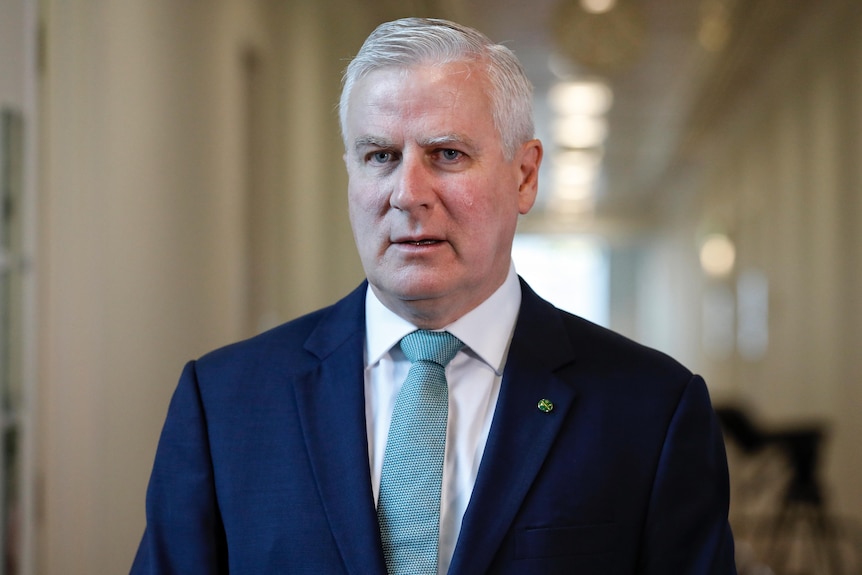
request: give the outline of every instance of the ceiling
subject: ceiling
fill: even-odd
[[[495,41],[503,42],[517,52],[537,90],[537,130],[549,149],[546,123],[549,113],[544,103],[547,90],[558,79],[549,67],[549,56],[565,62],[571,76],[603,79],[613,92],[613,104],[607,115],[608,133],[602,148],[602,166],[594,209],[580,221],[615,221],[633,225],[650,213],[670,173],[690,160],[690,153],[704,132],[725,114],[742,90],[752,82],[772,52],[777,49],[818,0],[617,0],[617,6],[600,18],[586,19],[579,0],[450,0],[439,2],[458,18],[481,29]],[[597,64],[603,54],[609,56]]]

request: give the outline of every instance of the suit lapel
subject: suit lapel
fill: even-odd
[[[576,399],[575,389],[555,377],[554,371],[573,361],[573,353],[558,311],[538,297],[522,282],[522,303],[489,436],[470,502],[466,511],[449,573],[453,575],[469,575],[486,572],[542,465],[567,414]],[[296,381],[295,394],[310,461],[330,525],[348,571],[355,575],[382,575],[386,574],[373,499],[368,459],[364,388],[364,297],[366,283],[332,308],[306,342],[306,349],[321,359],[319,365]],[[536,407],[542,399],[549,399],[555,407],[547,414]]]
[[[449,573],[453,575],[483,573],[487,570],[543,463],[576,396],[574,388],[556,378],[553,371],[573,361],[573,353],[558,311],[538,297],[522,282],[522,303],[501,386],[501,390],[488,439],[471,499],[465,514]],[[537,405],[542,398],[553,402],[553,409],[548,412],[541,411]]]
[[[332,532],[349,572],[356,575],[386,574],[371,486],[367,444],[367,433],[365,413],[363,348],[364,344],[364,305],[365,283],[332,308],[306,342],[306,349],[321,359],[317,369],[306,374],[295,387],[297,405],[311,464]]]

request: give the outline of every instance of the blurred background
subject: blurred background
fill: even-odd
[[[740,571],[747,573],[860,573],[862,506],[862,278],[862,5],[856,0],[273,0],[0,0],[0,363],[3,448],[0,466],[0,574],[88,575],[127,572],[144,526],[144,495],[160,428],[184,361],[331,302],[363,279],[347,217],[342,149],[335,112],[341,71],[369,32],[382,21],[408,15],[446,17],[477,27],[518,53],[535,85],[536,127],[547,148],[538,207],[522,220],[515,251],[516,267],[540,293],[566,308],[671,354],[705,376],[727,432]]]

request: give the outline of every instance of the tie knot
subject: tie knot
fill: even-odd
[[[417,361],[429,361],[445,367],[464,345],[458,338],[448,332],[417,330],[405,336],[400,342],[400,346],[406,357],[413,363]]]

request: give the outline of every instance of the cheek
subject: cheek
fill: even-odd
[[[383,212],[380,207],[380,199],[374,194],[372,190],[355,188],[348,188],[348,211],[354,238],[360,253],[372,252],[377,253],[380,243],[389,234],[383,220]]]
[[[465,219],[462,227],[466,227],[468,234],[472,237],[471,244],[486,254],[494,254],[507,250],[517,226],[518,216],[517,199],[494,196],[490,196],[483,201],[475,199],[468,206],[465,201]]]
[[[518,209],[518,199],[516,193],[506,194],[498,193],[499,189],[506,189],[506,185],[499,182],[491,182],[473,193],[457,195],[457,208],[463,219],[468,220],[470,225],[488,232],[506,225],[512,219],[517,219]]]
[[[352,190],[348,190],[348,211],[351,224],[355,235],[357,239],[367,234],[372,226],[369,221],[369,211],[364,201],[364,197]]]
[[[352,218],[366,219],[376,212],[376,197],[373,189],[367,186],[360,186],[352,185],[348,187],[348,200],[349,210]]]
[[[460,227],[467,241],[460,244],[461,249],[472,254],[482,260],[487,260],[490,264],[491,256],[507,246],[507,236],[513,234],[514,227],[510,222],[511,217],[492,204],[471,211],[469,217],[462,220]]]

